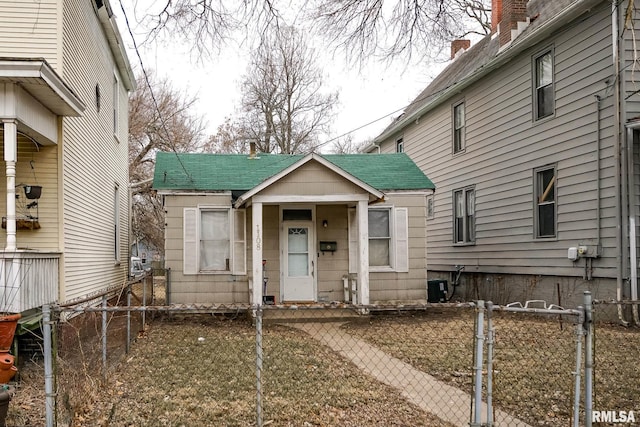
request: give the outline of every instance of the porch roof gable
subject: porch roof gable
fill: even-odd
[[[254,157],[235,154],[179,153],[158,152],[156,158],[156,164],[154,173],[153,188],[159,191],[236,191],[248,192],[264,184],[269,185],[270,181],[297,168],[313,158],[348,179],[370,191],[400,191],[435,190],[434,184],[405,153],[386,154],[304,155],[259,154]]]

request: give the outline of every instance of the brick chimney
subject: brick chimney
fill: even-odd
[[[491,34],[495,33],[501,20],[502,16],[502,0],[492,0],[491,17]]]
[[[451,42],[451,59],[454,59],[458,51],[462,49],[467,50],[465,49],[469,49],[471,43],[470,40],[464,39],[456,39]]]
[[[527,0],[501,0],[502,6],[502,10],[501,19],[499,25],[499,36],[500,46],[503,46],[511,41],[511,30],[517,29],[517,22],[525,22],[527,17],[527,12],[526,8]],[[495,3],[498,0],[494,0]]]

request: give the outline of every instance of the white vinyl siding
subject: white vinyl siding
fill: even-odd
[[[238,275],[246,274],[246,239],[245,235],[246,223],[246,214],[244,210],[233,210],[229,208],[184,208],[183,234],[184,238],[183,257],[183,273],[187,275],[207,273],[232,273]]]
[[[3,1],[0,10],[0,57],[11,58],[44,58],[59,74],[61,61],[60,55],[59,36],[62,32],[61,12],[63,5],[62,0],[42,0],[36,1],[15,0],[11,1]]]
[[[128,116],[128,99],[120,77],[119,98],[116,106],[111,95],[117,65],[95,11],[93,2],[84,0],[66,0],[59,5],[62,22],[61,42],[62,62],[57,71],[68,85],[85,104],[86,108],[81,116],[62,119],[62,139],[58,177],[62,190],[59,194],[60,211],[63,223],[61,249],[64,253],[62,269],[64,273],[61,294],[62,301],[88,294],[125,281],[128,273],[126,261],[114,264],[113,218],[114,206],[113,186],[116,181],[121,185],[117,202],[121,226],[117,243],[121,259],[129,253],[129,206],[128,193],[122,186],[129,181],[128,162],[128,143],[114,144],[111,110],[117,109],[119,113],[119,140],[127,142]],[[94,101],[96,84],[109,89],[103,92],[101,114]]]

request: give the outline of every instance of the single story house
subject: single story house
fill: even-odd
[[[394,301],[421,301],[426,299],[426,198],[436,190],[434,185],[406,154],[298,155],[251,154],[182,154],[162,152],[157,154],[153,187],[163,198],[166,215],[165,244],[166,267],[171,269],[170,302],[175,303],[252,303],[318,303],[339,301],[366,305]]]

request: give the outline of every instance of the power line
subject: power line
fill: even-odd
[[[136,41],[125,10],[121,0],[119,0],[120,7],[122,11],[129,34],[132,40],[134,49],[138,58],[147,87],[158,115],[158,118],[165,133],[167,140],[177,159],[181,167],[190,181],[193,183],[193,179],[185,167],[173,142],[165,121],[154,93],[148,74],[146,70]]]

